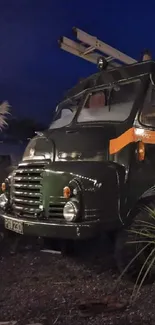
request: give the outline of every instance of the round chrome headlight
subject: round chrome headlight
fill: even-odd
[[[63,215],[66,220],[67,221],[69,222],[77,220],[77,219],[79,215],[79,208],[77,202],[69,201],[65,204],[63,211]]]

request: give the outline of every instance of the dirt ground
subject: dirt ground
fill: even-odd
[[[103,309],[102,313],[84,317],[79,310],[79,306],[82,302],[87,303],[90,301],[101,301],[107,294],[111,294],[118,275],[113,257],[112,248],[106,240],[102,250],[102,254],[97,258],[91,245],[87,249],[76,256],[72,257],[41,252],[35,245],[28,250],[24,249],[18,250],[14,255],[7,251],[2,251],[0,262],[0,321],[16,320],[21,325],[36,322],[44,324],[68,325],[72,324],[77,325],[81,324],[94,325],[100,324],[111,325],[116,324],[123,325],[134,324],[132,325],[155,324],[155,284],[144,287],[137,301],[133,306],[127,307],[124,311],[112,312]],[[123,280],[114,292],[120,299],[129,300],[133,287],[131,283]]]

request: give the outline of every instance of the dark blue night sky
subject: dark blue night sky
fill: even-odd
[[[0,38],[1,42],[0,51],[0,100],[7,99],[12,106],[14,115],[22,117],[27,116],[34,118],[40,121],[50,122],[51,113],[57,103],[62,97],[65,91],[76,83],[80,77],[84,77],[96,71],[96,67],[92,64],[63,51],[59,49],[57,41],[62,35],[72,38],[72,27],[76,26],[106,42],[112,46],[133,57],[138,60],[141,52],[145,47],[150,48],[155,56],[155,2],[147,1],[143,4],[140,0],[121,1],[111,0],[107,5],[107,1],[101,0],[92,2],[83,0],[76,1],[72,0],[0,0]]]

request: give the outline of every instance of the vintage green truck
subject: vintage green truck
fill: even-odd
[[[69,91],[65,99],[57,106],[54,119],[49,128],[43,132],[38,133],[29,143],[21,161],[18,166],[3,185],[3,193],[0,198],[0,222],[2,227],[14,232],[24,235],[31,235],[39,237],[59,238],[65,240],[85,240],[99,236],[106,232],[116,234],[116,255],[119,268],[123,269],[125,261],[129,259],[126,246],[128,236],[125,230],[131,227],[141,212],[142,205],[151,206],[155,205],[155,108],[155,61],[146,61],[118,68],[102,70],[82,81]]]

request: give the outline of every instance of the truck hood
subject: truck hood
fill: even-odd
[[[50,158],[52,161],[56,161],[89,160],[104,160],[108,159],[109,149],[109,143],[110,139],[115,138],[117,135],[115,126],[111,125],[107,125],[104,127],[97,126],[95,127],[84,127],[79,129],[67,128],[51,130],[46,131],[43,135],[38,135],[31,140],[26,149],[24,155],[24,160],[33,158],[38,157],[46,159]]]

